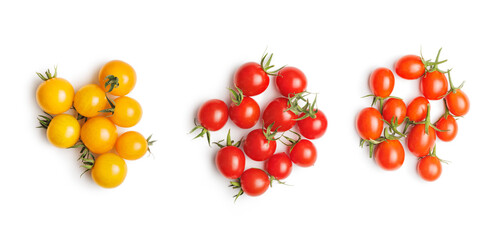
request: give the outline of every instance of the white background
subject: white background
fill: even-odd
[[[84,1],[75,3],[67,1],[3,1],[0,5],[1,126],[0,151],[0,239],[201,239],[328,239],[489,239],[490,217],[488,137],[488,107],[490,38],[487,31],[490,17],[483,1],[464,1],[464,5],[443,1],[338,1],[334,3],[307,1],[155,1]],[[314,141],[320,155],[314,168],[296,168],[286,182],[294,186],[276,185],[260,197],[241,197],[235,204],[232,197],[235,193],[215,168],[213,160],[217,147],[209,148],[204,139],[192,140],[193,119],[200,104],[211,98],[229,99],[228,91],[233,73],[243,62],[258,61],[265,48],[274,53],[274,63],[295,66],[303,70],[308,78],[310,91],[318,92],[319,106],[327,115],[329,126],[324,138]],[[453,67],[452,77],[456,84],[466,81],[464,88],[472,103],[470,112],[458,122],[460,131],[456,139],[449,143],[437,142],[438,156],[452,162],[444,167],[439,181],[429,183],[420,179],[415,170],[416,160],[407,150],[404,166],[393,172],[382,171],[368,156],[367,148],[360,149],[354,125],[355,114],[371,102],[360,97],[369,93],[367,79],[372,69],[382,66],[391,68],[396,59],[406,54],[418,54],[421,47],[425,57],[433,59],[439,48],[443,47],[442,57],[449,59],[444,68]],[[120,59],[132,64],[138,75],[138,83],[129,96],[137,99],[145,109],[142,121],[134,129],[158,139],[152,156],[128,163],[128,174],[124,183],[116,189],[102,189],[92,182],[89,173],[81,177],[77,150],[56,149],[47,142],[44,130],[37,129],[36,116],[41,113],[35,101],[35,91],[40,82],[35,74],[57,65],[60,76],[69,80],[76,89],[95,80],[101,66],[111,59]],[[407,102],[418,95],[417,82],[397,79],[393,94],[404,98]],[[255,98],[263,108],[277,93],[272,83],[265,94]],[[442,114],[442,104],[432,101],[434,121]],[[212,134],[213,141],[225,137],[226,129],[233,127],[230,120],[224,130]],[[235,139],[249,132],[233,128],[232,132]],[[247,167],[258,166],[248,160]]]

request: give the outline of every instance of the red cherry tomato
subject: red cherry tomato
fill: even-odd
[[[263,161],[267,159],[273,155],[276,149],[276,141],[272,140],[269,141],[265,136],[262,129],[257,129],[252,131],[248,134],[243,142],[243,147],[245,154],[253,160],[258,161]]]
[[[289,153],[291,161],[297,165],[301,167],[309,167],[313,165],[316,161],[317,157],[317,152],[315,147],[313,143],[310,141],[306,139],[301,139],[300,141],[295,144],[292,148],[289,148]]]
[[[273,124],[272,132],[277,129],[277,131],[282,132],[286,131],[292,128],[295,124],[296,115],[290,110],[285,111],[289,107],[287,98],[280,97],[275,99],[268,104],[264,111],[262,116],[265,128]]]
[[[417,171],[418,173],[424,180],[429,181],[434,181],[440,177],[442,171],[442,167],[440,161],[437,157],[431,156],[427,156],[421,159],[420,159],[417,165]]]
[[[427,114],[427,106],[429,102],[425,97],[421,96],[414,99],[410,103],[407,108],[407,114],[406,114],[410,121],[418,122],[424,120]]]
[[[429,130],[426,134],[425,128],[425,124],[416,124],[411,130],[408,134],[406,140],[408,148],[411,153],[417,157],[422,157],[428,155],[430,151],[433,147],[435,143],[436,138],[436,134],[434,129],[429,125]]]
[[[402,99],[390,98],[384,103],[382,111],[383,113],[383,117],[386,121],[391,123],[393,119],[397,119],[397,123],[400,124],[404,121],[406,114],[407,111],[406,106]]]
[[[438,100],[443,98],[447,92],[448,90],[448,81],[444,73],[442,73],[438,71],[432,71],[434,72],[429,72],[424,75],[421,80],[419,85],[421,93],[428,99],[431,100]]]
[[[316,114],[316,118],[314,118],[308,117],[299,121],[298,122],[298,127],[301,135],[309,139],[317,139],[323,136],[326,131],[328,124],[327,118],[326,117],[323,112],[319,110]],[[300,117],[304,115],[304,113],[300,116]]]
[[[383,129],[383,124],[382,117],[378,110],[371,107],[369,107],[364,109],[357,115],[356,122],[357,131],[361,138],[367,140],[374,140],[380,137],[382,133]]]
[[[392,93],[394,86],[394,76],[391,70],[390,69],[381,67],[383,68],[378,68],[373,71],[370,76],[369,81],[369,85],[371,90],[374,95],[383,98],[387,97]]]
[[[443,141],[447,141],[445,142],[451,141],[456,137],[458,130],[458,125],[455,119],[452,115],[448,115],[447,117],[442,116],[438,121],[435,126],[437,128],[441,130],[448,130],[446,131],[437,131],[436,133],[437,137]]]
[[[415,55],[406,55],[399,59],[395,64],[395,71],[397,75],[405,79],[413,80],[416,79],[420,78],[425,72],[425,66],[420,57]]]
[[[210,131],[216,131],[222,128],[226,123],[228,119],[228,108],[226,104],[222,101],[217,99],[212,99],[204,103],[200,108],[198,112],[198,120],[202,126]]]
[[[462,90],[458,89],[457,88],[456,92],[451,91],[446,97],[446,103],[448,108],[450,112],[456,116],[461,116],[465,115],[469,111],[470,105],[470,104],[469,100],[467,96]]]
[[[245,156],[241,150],[237,147],[233,146],[227,146],[219,150],[215,158],[215,162],[218,169],[222,174],[225,177],[229,179],[236,179],[240,177],[244,171],[245,167]]]
[[[240,104],[238,105],[233,102],[230,104],[229,111],[230,119],[239,127],[243,129],[247,129],[253,127],[257,122],[260,116],[260,108],[256,101],[248,96],[244,96]]]
[[[263,170],[255,168],[251,168],[244,171],[240,178],[240,184],[243,191],[245,193],[250,196],[258,196],[262,194],[268,189],[270,182],[269,176],[263,171]]]
[[[386,170],[395,170],[401,167],[404,161],[405,155],[404,149],[402,145],[399,140],[387,140],[377,145],[374,151],[374,158],[377,164],[382,168]]]
[[[254,96],[259,94],[265,91],[269,84],[269,77],[265,71],[262,68],[260,64],[254,62],[250,62],[242,65],[236,72],[234,76],[234,83],[236,87],[242,90],[245,96]]]
[[[284,153],[279,153],[271,156],[267,162],[265,164],[265,169],[270,175],[279,180],[287,178],[290,174],[292,170],[292,162],[288,156]]]
[[[305,92],[307,86],[307,82],[306,77],[302,71],[297,68],[293,67],[285,67],[279,71],[276,78],[275,82],[277,87],[279,91],[283,96],[288,97],[292,96],[297,93]]]

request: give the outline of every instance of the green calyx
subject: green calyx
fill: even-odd
[[[360,147],[364,147],[365,144],[368,144],[369,148],[369,157],[371,158],[373,157],[374,149],[375,146],[387,140],[398,140],[406,136],[404,135],[396,136],[394,132],[389,128],[384,128],[384,132],[383,136],[382,136],[377,139],[368,139],[368,140],[360,138]]]
[[[291,152],[295,145],[302,139],[300,134],[296,132],[290,130],[289,132],[290,132],[297,136],[297,139],[295,139],[288,137],[284,135],[282,136],[290,143],[286,143],[281,140],[280,141],[285,145],[289,147],[289,152]]]
[[[267,60],[268,53],[265,53],[261,59],[260,65],[262,69],[266,74],[274,76],[277,76],[279,71],[285,67],[286,65],[283,66],[275,70],[273,70],[271,69],[275,67],[275,65],[271,65],[271,60],[273,56],[273,54],[272,52]]]
[[[45,77],[43,74],[36,72],[37,75],[44,81],[46,81],[50,79],[58,77],[57,76],[57,66],[54,67],[55,71],[52,75],[49,69],[45,72]]]
[[[230,130],[229,130],[227,135],[227,139],[226,139],[225,145],[224,145],[220,143],[225,141],[225,140],[221,140],[217,142],[212,142],[218,146],[218,147],[223,148],[227,146],[230,146],[239,147],[241,143],[242,139],[241,139],[237,142],[236,143],[232,140],[231,139]]]
[[[106,93],[106,98],[110,106],[110,108],[98,111],[99,112],[105,113],[106,112],[113,114],[114,114],[115,108],[116,107],[114,103],[108,98],[108,97]]]
[[[244,194],[243,189],[241,187],[240,178],[239,178],[234,181],[230,181],[230,183],[229,187],[233,188],[234,189],[239,189],[239,191],[236,195],[232,196],[234,197],[234,201],[235,203],[238,198],[239,197]]]
[[[450,89],[446,95],[446,96],[451,92],[456,93],[457,90],[462,88],[463,87],[465,82],[464,81],[457,87],[454,86],[452,81],[450,73],[453,70],[451,69],[450,68],[447,72],[448,76],[448,78],[450,85]]]
[[[84,175],[87,172],[92,169],[95,163],[95,158],[94,154],[90,152],[90,151],[85,145],[83,142],[80,142],[68,148],[81,148],[80,153],[80,157],[77,159],[80,160],[82,164],[81,167],[85,169],[81,174],[80,177]]]
[[[398,128],[401,124],[398,123],[398,118],[394,116],[393,118],[392,116],[391,122],[389,122],[384,119],[382,119],[389,127],[390,132],[393,134],[397,134],[401,137],[406,137],[406,134],[399,131],[398,132]],[[403,125],[403,122],[402,123]]]
[[[429,59],[430,60],[425,60],[422,55],[422,49],[421,52],[421,59],[425,67],[425,72],[431,72],[438,71],[442,73],[446,73],[448,71],[443,71],[438,68],[438,65],[443,63],[447,62],[447,59],[440,61],[439,60],[440,55],[442,48],[440,48],[436,57],[435,61],[433,62]]]
[[[241,89],[235,86],[235,87],[237,90],[236,91],[230,88],[229,89],[229,90],[231,94],[231,99],[233,103],[237,106],[239,106],[242,102],[244,97],[243,92]]]
[[[275,136],[277,135],[278,131],[277,129],[280,127],[277,127],[273,132],[272,130],[274,123],[274,122],[267,127],[268,128],[263,129],[263,133],[265,137],[268,141],[268,142],[273,141],[279,140],[283,135],[280,136],[276,138]]]
[[[438,129],[435,125],[431,123],[430,114],[430,104],[427,104],[427,111],[425,120],[421,122],[416,122],[412,124],[424,124],[425,126],[425,134],[429,135],[429,127],[433,128],[436,131],[441,132],[445,132],[449,130],[444,130]]]
[[[448,164],[450,163],[450,161],[441,159],[436,155],[436,145],[434,145],[433,149],[430,151],[429,152],[428,156],[434,157],[438,159],[439,161],[443,163]],[[424,158],[422,157],[418,159]]]
[[[372,104],[371,102],[371,107],[373,107],[378,101],[379,103],[379,110],[381,113],[384,105],[384,101],[391,98],[400,99],[402,99],[401,98],[394,96],[380,97],[373,94],[369,94],[362,97],[361,98],[373,97]]]
[[[105,82],[104,86],[106,89],[109,85],[110,86],[109,90],[106,92],[110,92],[115,88],[119,87],[119,79],[113,75],[109,75],[105,77],[106,82]]]
[[[312,103],[310,103],[306,96],[310,95],[311,93],[304,91],[305,92],[298,93],[288,97],[288,106],[289,106],[286,110],[286,111],[290,111],[294,113],[294,114],[298,116],[302,114],[303,113],[304,115],[300,117],[295,119],[295,121],[299,121],[305,119],[309,117],[315,119],[316,117],[316,113],[318,113],[318,110],[316,106],[317,100],[317,94],[315,94],[315,97]],[[303,106],[301,106],[301,103],[303,103]]]
[[[189,133],[189,134],[199,130],[201,131],[198,135],[193,138],[194,139],[198,138],[199,137],[204,137],[204,135],[206,136],[208,143],[209,146],[211,146],[210,136],[210,132],[206,128],[201,125],[197,125],[195,121],[195,125],[196,125]]]
[[[151,146],[158,140],[151,140],[152,136],[151,134],[146,140],[148,147],[147,149],[148,153],[152,154],[150,149],[150,145]]]
[[[38,119],[40,126],[36,127],[39,128],[43,128],[47,129],[53,117],[53,116],[45,112],[46,115],[48,115],[48,116],[42,115],[38,115],[37,121]]]

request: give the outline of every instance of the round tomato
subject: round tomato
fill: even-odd
[[[425,72],[425,66],[420,57],[415,55],[406,55],[399,59],[395,64],[395,72],[396,72],[398,76],[403,77],[401,78],[412,80],[420,78]]]
[[[215,163],[218,169],[225,178],[232,179],[236,179],[240,177],[244,171],[245,167],[245,156],[242,151],[238,147],[232,146],[227,146],[220,149],[217,154],[215,158]]]
[[[101,116],[97,116],[89,119],[82,126],[80,135],[82,141],[88,149],[92,152],[97,154],[101,154],[110,151],[113,147],[117,139],[117,129],[115,125],[107,118]]]
[[[437,157],[433,156],[426,156],[418,161],[417,167],[417,171],[418,173],[424,180],[429,181],[434,181],[440,177],[442,170],[441,162],[440,161]]]
[[[469,99],[468,98],[466,94],[460,89],[456,89],[456,90],[448,92],[450,93],[445,97],[446,101],[446,104],[450,112],[456,116],[461,116],[465,115],[469,111],[470,105]]]
[[[125,162],[122,158],[117,155],[113,153],[106,153],[97,157],[93,166],[91,170],[92,179],[100,186],[106,188],[113,188],[119,186],[124,180],[126,176],[127,172],[127,166]]]
[[[141,105],[134,99],[126,96],[122,96],[115,99],[114,102],[115,107],[113,114],[109,117],[112,122],[118,126],[122,127],[127,128],[134,126],[139,122],[142,116],[142,110]]]
[[[270,182],[269,176],[262,170],[260,169],[254,168],[250,168],[243,172],[243,173],[240,178],[240,184],[243,191],[245,193],[250,196],[258,196],[264,193],[268,189]]]
[[[385,120],[390,123],[396,119],[397,124],[401,124],[404,120],[407,112],[406,106],[403,100],[395,98],[390,98],[385,102],[383,106],[382,113],[384,120]]]
[[[369,81],[369,85],[371,90],[374,95],[383,98],[387,97],[392,93],[394,86],[395,83],[393,72],[387,68],[381,67],[383,68],[378,68],[373,71],[370,76]]]
[[[199,108],[198,115],[198,120],[204,128],[210,131],[216,131],[222,128],[226,123],[228,119],[228,108],[226,104],[221,100],[215,99],[211,99],[206,102]]]
[[[419,122],[425,119],[427,114],[427,107],[429,103],[429,102],[425,97],[421,96],[416,98],[411,101],[407,108],[407,114],[406,114],[410,121]]]
[[[245,154],[253,160],[258,161],[263,161],[267,159],[273,155],[276,149],[277,144],[275,140],[268,140],[264,134],[263,129],[255,129],[248,134],[243,142],[243,147]]]
[[[442,73],[438,71],[432,71],[434,72],[429,72],[425,74],[422,78],[420,82],[420,90],[421,92],[427,99],[432,100],[438,100],[443,98],[447,92],[448,90],[448,81],[444,73]]]
[[[244,96],[240,103],[238,104],[234,102],[230,103],[229,112],[230,118],[235,124],[237,126],[243,129],[247,129],[253,127],[257,122],[260,116],[260,108],[256,101],[250,97]]]
[[[317,139],[323,136],[326,131],[328,124],[328,123],[327,119],[325,115],[322,111],[318,110],[318,111],[315,118],[309,117],[306,118],[299,121],[298,122],[298,127],[301,135],[309,139]],[[299,116],[301,117],[304,116],[304,113]]]
[[[146,139],[139,133],[134,131],[129,131],[124,133],[118,137],[115,144],[115,148],[118,154],[123,158],[129,160],[135,160],[139,159],[145,155],[148,150],[148,143]]]
[[[443,141],[447,141],[445,142],[451,141],[456,137],[458,130],[458,125],[455,119],[452,115],[447,115],[447,117],[443,116],[438,120],[435,127],[441,130],[447,130],[445,131],[437,131],[436,133],[437,137]]]
[[[429,125],[429,130],[426,134],[425,124],[416,124],[411,130],[408,134],[406,140],[408,148],[411,153],[417,157],[421,157],[425,156],[429,154],[430,150],[435,144],[436,136],[435,130]]]
[[[263,70],[260,64],[254,62],[250,62],[242,65],[236,72],[234,76],[234,85],[238,88],[242,90],[245,96],[254,96],[259,94],[265,91],[269,84],[269,77],[267,73]]]
[[[72,85],[66,80],[62,78],[56,78],[56,71],[53,77],[48,69],[46,73],[46,77],[38,73],[38,76],[40,76],[44,82],[39,85],[36,92],[36,99],[38,104],[43,111],[49,114],[54,115],[64,113],[72,107],[74,95],[74,89]]]
[[[125,62],[118,60],[114,60],[105,64],[100,70],[98,75],[100,87],[106,91],[108,91],[113,88],[110,92],[112,95],[121,96],[127,95],[134,87],[136,83],[136,75],[135,71],[132,66]],[[106,86],[107,81],[110,81],[108,85]],[[117,78],[117,82],[116,84],[115,78]]]
[[[73,146],[79,140],[80,132],[80,125],[78,121],[71,115],[65,114],[61,114],[54,117],[50,122],[46,132],[48,141],[55,146],[61,148],[67,148]]]
[[[267,162],[265,164],[265,170],[272,176],[276,179],[281,180],[287,178],[290,174],[292,170],[292,162],[288,156],[284,153],[279,153],[271,156]]]
[[[94,84],[88,84],[79,89],[76,93],[74,99],[74,106],[77,112],[81,115],[85,117],[93,117],[99,115],[99,111],[103,110],[107,108],[108,104],[105,93],[98,85]]]
[[[297,68],[293,67],[285,67],[280,70],[277,74],[276,80],[275,81],[277,88],[281,94],[285,97],[289,97],[293,96],[298,93],[305,92],[307,85],[307,81],[306,77],[302,71]]]
[[[399,140],[386,140],[377,145],[374,151],[374,158],[377,164],[382,168],[386,170],[395,170],[401,167],[404,161],[405,155],[404,149],[402,145]]]
[[[287,110],[289,106],[287,98],[279,97],[270,102],[265,109],[263,113],[262,119],[265,127],[267,127],[273,124],[272,131],[276,130],[280,132],[286,131],[292,128],[296,123],[295,118],[296,120],[296,116],[291,110]]]
[[[289,148],[289,153],[291,161],[297,165],[303,167],[309,167],[313,165],[316,161],[317,157],[317,152],[315,147],[311,141],[304,139],[300,139],[294,146]]]
[[[369,107],[362,110],[357,116],[356,121],[356,125],[357,131],[361,138],[367,140],[374,140],[380,137],[382,133],[383,129],[383,124],[382,117],[380,113],[376,108]]]

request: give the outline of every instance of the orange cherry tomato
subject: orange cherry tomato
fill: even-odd
[[[38,75],[44,82],[39,85],[36,92],[36,99],[38,104],[44,112],[54,115],[63,113],[70,109],[72,106],[74,95],[74,89],[72,85],[66,80],[62,78],[57,78],[56,76],[57,74],[55,69],[55,75],[51,75],[49,69],[46,73],[46,77],[38,73]]]
[[[139,133],[134,131],[128,131],[118,137],[115,146],[117,153],[123,158],[129,160],[136,160],[144,156],[148,150],[148,143],[146,139]]]
[[[98,154],[106,153],[112,149],[117,139],[117,129],[115,125],[108,118],[99,116],[88,119],[81,129],[81,139],[84,144],[92,152]]]
[[[54,117],[50,122],[46,132],[48,141],[57,147],[62,148],[67,148],[72,146],[76,144],[79,139],[80,133],[80,125],[76,118],[71,115],[65,114],[61,114]]]
[[[110,116],[110,120],[114,122],[118,126],[127,128],[136,125],[140,120],[142,116],[142,110],[141,106],[137,101],[132,98],[125,96],[121,96],[123,97],[116,98],[114,101],[115,106],[114,111],[112,116]]]
[[[136,74],[132,66],[125,62],[118,60],[114,60],[107,63],[103,66],[99,72],[99,83],[102,89],[105,89],[106,92],[110,90],[111,85],[105,86],[106,83],[109,79],[107,77],[111,75],[118,78],[118,82],[117,86],[114,86],[113,90],[110,92],[112,95],[121,96],[127,95],[134,87],[136,83]]]
[[[127,172],[127,166],[125,162],[122,158],[117,155],[113,153],[106,153],[97,157],[95,161],[94,165],[91,170],[91,175],[93,180],[100,186],[106,188],[113,188],[119,186],[124,180],[126,176]]]
[[[107,109],[108,104],[105,93],[98,85],[94,84],[89,84],[84,86],[77,91],[75,95],[74,102],[74,106],[77,112],[83,116],[88,117],[93,117],[99,115],[101,110]]]

